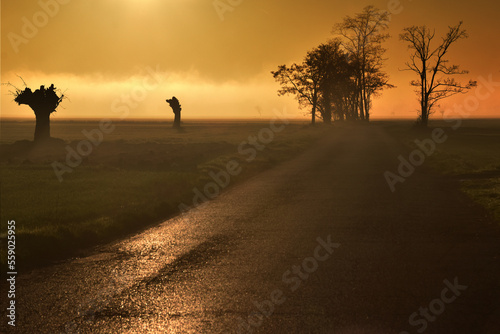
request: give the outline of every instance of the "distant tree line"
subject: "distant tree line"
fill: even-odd
[[[389,81],[389,76],[383,71],[385,48],[381,45],[391,36],[386,33],[390,19],[389,13],[379,10],[373,6],[366,6],[362,12],[352,17],[346,16],[341,23],[336,24],[333,29],[334,38],[308,52],[301,64],[280,65],[277,70],[271,72],[276,81],[281,85],[277,95],[295,95],[300,108],[309,108],[313,125],[317,116],[325,123],[330,123],[334,120],[356,120],[369,121],[370,117],[373,97],[378,97],[385,88],[395,88]],[[462,22],[457,26],[451,27],[440,45],[432,49],[431,44],[435,34],[426,26],[405,28],[399,39],[409,43],[409,48],[413,51],[406,69],[416,72],[420,79],[410,82],[416,89],[421,107],[418,120],[419,124],[426,126],[430,115],[438,101],[458,93],[463,93],[476,85],[472,80],[466,86],[449,77],[451,75],[464,74],[468,71],[461,71],[457,65],[450,65],[444,57],[447,53],[451,44],[460,39],[467,37],[466,31],[461,28]]]

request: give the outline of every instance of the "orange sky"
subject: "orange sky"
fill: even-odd
[[[174,95],[181,101],[184,118],[238,118],[273,117],[273,110],[286,108],[291,114],[301,117],[305,111],[300,111],[292,98],[277,97],[278,86],[269,72],[281,64],[301,61],[307,51],[330,38],[332,27],[346,15],[353,15],[370,3],[381,9],[398,9],[392,18],[389,31],[393,37],[384,45],[388,48],[386,69],[397,88],[385,92],[374,103],[372,117],[415,118],[418,104],[409,83],[414,74],[399,71],[408,57],[406,46],[397,39],[404,26],[425,24],[437,29],[438,35],[444,34],[448,25],[455,25],[462,19],[470,37],[455,44],[448,58],[471,72],[463,80],[493,77],[494,82],[500,82],[499,2],[495,1],[423,0],[401,0],[399,5],[390,5],[398,0],[367,1],[219,0],[219,3],[234,4],[227,12],[217,13],[213,0],[44,0],[39,1],[5,0],[1,2],[1,80],[22,87],[22,82],[16,75],[21,75],[30,87],[53,83],[69,97],[52,117],[61,118],[81,118],[122,117],[133,118],[171,118],[172,114],[165,100]],[[500,87],[488,91],[470,93],[442,102],[441,109],[453,108],[454,104],[472,103],[469,114],[473,117],[500,116]],[[6,86],[1,86],[2,117],[33,117],[29,107],[15,105]],[[476,95],[481,97],[477,107],[472,100]]]

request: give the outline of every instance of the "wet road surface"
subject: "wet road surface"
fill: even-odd
[[[385,170],[395,171],[398,164],[397,156],[409,153],[379,127],[369,126],[333,130],[313,148],[296,158],[230,189],[214,200],[131,238],[101,248],[91,256],[72,260],[18,276],[18,312],[16,333],[371,333],[500,333],[500,265],[500,232],[483,211],[458,192],[456,182],[437,175],[423,165],[392,194],[383,176]]]

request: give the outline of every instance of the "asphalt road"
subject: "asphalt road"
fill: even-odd
[[[295,159],[229,189],[214,200],[138,235],[102,248],[88,257],[76,259],[18,276],[17,320],[16,333],[350,333],[500,333],[500,233],[494,222],[457,190],[458,182],[437,175],[424,164],[392,193],[382,173],[397,170],[398,156],[409,152],[377,126],[336,129],[311,149]]]

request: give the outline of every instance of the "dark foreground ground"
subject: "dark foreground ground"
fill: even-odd
[[[101,248],[88,257],[80,258],[18,276],[16,329],[8,328],[3,315],[2,329],[19,333],[370,333],[500,333],[500,231],[486,213],[459,192],[455,179],[442,177],[422,166],[392,193],[383,176],[385,171],[397,169],[397,156],[409,153],[379,126],[336,129],[316,146],[299,157],[231,189],[216,199],[132,238]]]

